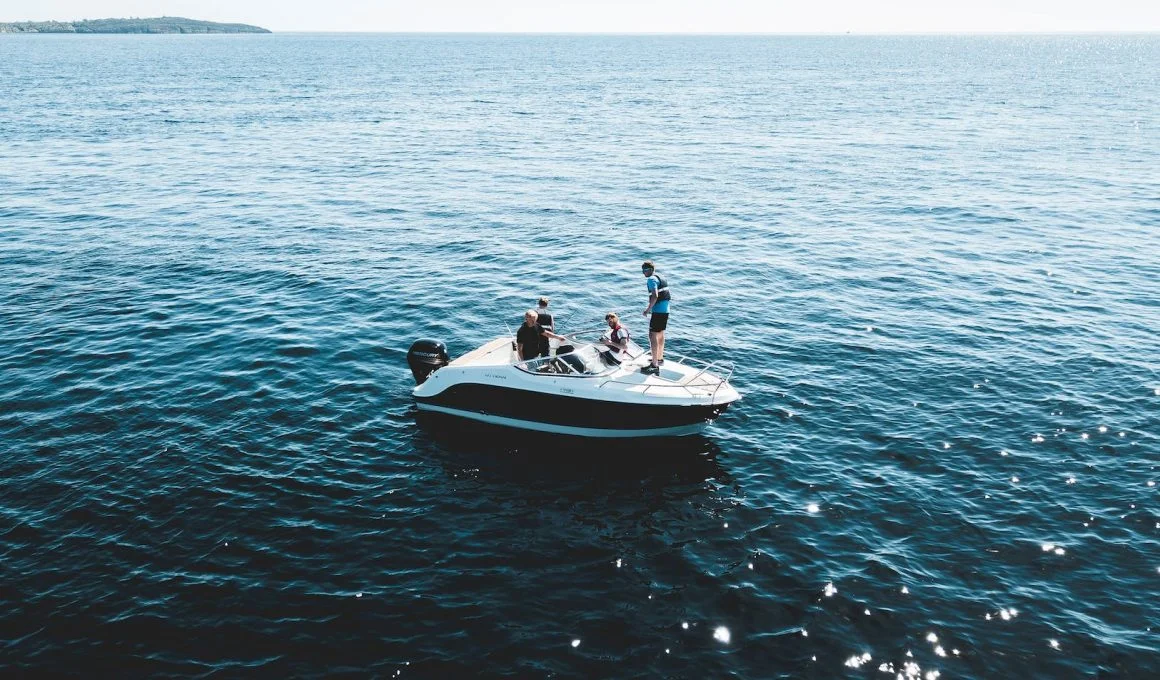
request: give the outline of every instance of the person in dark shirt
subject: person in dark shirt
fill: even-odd
[[[564,337],[556,334],[537,323],[538,314],[536,310],[530,309],[525,313],[524,322],[517,331],[516,338],[518,354],[521,360],[532,359],[539,355],[541,339],[553,338],[565,341]]]
[[[550,331],[555,332],[554,321],[554,317],[548,310],[548,306],[550,301],[548,297],[539,297],[537,311],[537,324]],[[549,338],[542,336],[540,340],[539,352],[539,356],[544,357],[549,356],[550,350]]]

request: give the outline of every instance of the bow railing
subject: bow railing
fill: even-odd
[[[669,389],[681,389],[693,396],[708,393],[710,398],[714,398],[719,390],[728,383],[736,369],[736,363],[730,360],[703,361],[680,353],[666,351],[666,359],[673,359],[674,363],[696,368],[697,372],[678,381],[668,380],[662,383],[649,383],[644,385],[642,391]],[[595,342],[604,333],[608,331],[606,327],[581,330],[563,334],[565,338],[579,342]],[[648,351],[630,340],[626,356],[622,363],[626,363],[648,355]],[[599,388],[612,383],[640,387],[642,383],[615,378],[608,378],[600,383]],[[714,369],[724,371],[721,375],[711,373]]]

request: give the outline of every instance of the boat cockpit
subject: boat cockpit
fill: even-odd
[[[576,347],[571,351],[553,356],[535,358],[515,363],[515,366],[524,371],[536,375],[560,375],[578,377],[592,377],[604,375],[613,372],[621,364],[612,354],[612,350],[600,350],[594,345]]]

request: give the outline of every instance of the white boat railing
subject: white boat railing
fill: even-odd
[[[699,369],[694,375],[680,381],[671,381],[667,384],[661,383],[646,384],[641,392],[646,392],[652,389],[666,389],[681,388],[691,395],[707,392],[711,387],[710,398],[715,397],[719,389],[728,383],[736,368],[735,362],[728,360],[716,360],[708,362],[674,352],[666,352],[666,358],[670,357],[676,359],[675,363]],[[565,338],[576,338],[606,332],[607,329],[595,328],[565,334]],[[635,347],[640,351],[635,354],[627,352],[629,361],[648,355],[647,351],[630,341],[630,348]],[[598,388],[610,383],[639,386],[639,383],[611,378],[602,382]],[[709,372],[714,368],[726,371],[722,377]]]
[[[718,381],[718,388],[723,384],[727,383],[736,369],[736,364],[731,360],[716,360],[708,362],[677,353],[670,353],[666,352],[666,356],[672,356],[678,359],[677,363],[684,365],[698,365],[702,368],[693,377],[688,379],[685,383],[692,383],[706,374],[713,368],[720,368],[726,370],[723,376],[713,375],[712,377]]]

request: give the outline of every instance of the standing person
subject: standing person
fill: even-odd
[[[564,338],[544,328],[537,323],[538,314],[536,310],[528,309],[524,317],[524,322],[517,331],[516,338],[518,355],[521,360],[534,359],[539,353],[541,339],[552,338],[564,340]]]
[[[607,356],[614,362],[618,364],[625,358],[627,358],[628,344],[630,337],[628,329],[621,325],[618,315],[613,312],[609,312],[605,318],[610,330],[609,337],[606,341],[602,338],[600,342],[611,349]]]
[[[538,299],[537,314],[537,324],[546,329],[554,333],[555,332],[554,321],[554,316],[547,310],[550,300],[547,296],[543,296]],[[539,351],[539,356],[545,357],[550,355],[549,339],[542,336]]]
[[[646,373],[659,373],[659,368],[663,363],[663,357],[665,337],[665,331],[667,327],[671,295],[665,277],[656,272],[656,268],[652,260],[645,260],[642,265],[642,273],[646,278],[646,283],[649,294],[649,303],[642,315],[647,317],[651,314],[649,329],[649,336],[651,360],[650,366],[641,370]]]

